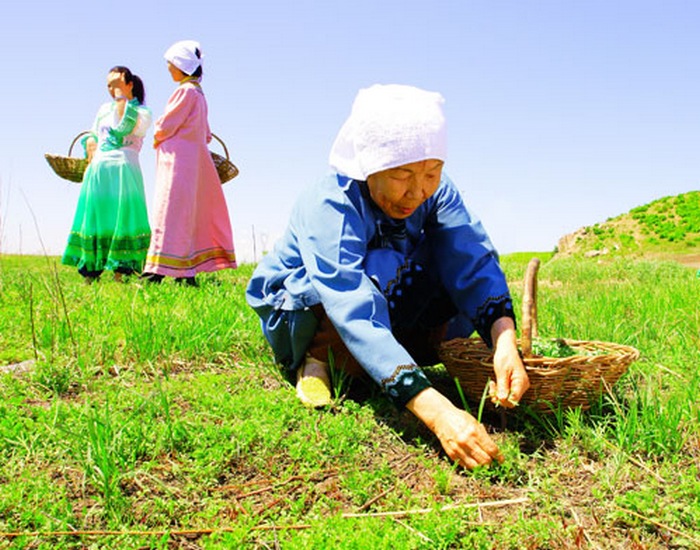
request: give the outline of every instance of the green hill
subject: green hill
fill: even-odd
[[[662,198],[645,205],[634,208],[628,212],[594,225],[584,227],[573,233],[560,238],[556,253],[559,255],[596,257],[604,255],[631,255],[649,257],[679,257],[685,259],[684,263],[693,264],[700,261],[700,190]]]

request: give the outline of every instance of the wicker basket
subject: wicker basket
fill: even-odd
[[[210,151],[213,160],[215,165],[222,185],[236,177],[239,173],[238,169],[230,160],[228,149],[222,140],[214,134],[211,136],[218,141],[224,149],[225,157],[214,152]]]
[[[68,150],[68,156],[45,154],[45,158],[55,173],[62,178],[75,183],[81,183],[83,179],[84,173],[89,163],[86,158],[71,157],[72,150],[76,142],[83,136],[91,132],[83,131],[74,138]]]
[[[539,412],[555,412],[559,407],[568,408],[579,407],[587,409],[593,399],[601,395],[606,386],[611,387],[624,373],[630,364],[639,358],[639,352],[633,347],[604,342],[561,339],[557,340],[571,347],[578,354],[561,358],[532,355],[532,338],[537,336],[537,306],[536,297],[538,258],[532,258],[527,269],[523,293],[521,338],[519,343],[531,386],[521,401]],[[440,356],[450,376],[457,379],[465,394],[470,400],[479,402],[489,380],[495,380],[493,360],[493,353],[480,338],[459,338],[443,343],[440,349]],[[485,403],[491,408],[495,407],[488,398]]]

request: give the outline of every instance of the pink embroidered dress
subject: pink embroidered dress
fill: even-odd
[[[198,81],[188,80],[179,85],[168,101],[164,113],[155,123],[154,138],[159,144],[156,155],[156,186],[151,240],[144,272],[180,278],[193,277],[199,272],[210,272],[237,267],[229,215],[221,184],[208,147],[212,138],[208,122],[207,102]]]

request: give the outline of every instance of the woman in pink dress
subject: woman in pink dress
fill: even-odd
[[[202,64],[200,45],[194,41],[188,40],[175,43],[166,51],[165,56],[171,76],[179,85],[168,101],[164,114],[155,122],[154,145],[156,152],[156,189],[151,240],[143,276],[148,281],[159,282],[166,276],[174,277],[176,281],[196,286],[195,274],[201,272],[210,272],[237,267],[229,215],[220,180],[208,147],[212,137],[208,121],[207,101],[201,88]]]

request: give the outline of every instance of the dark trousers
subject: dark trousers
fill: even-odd
[[[343,371],[352,377],[364,377],[366,373],[347,348],[335,327],[327,316],[323,306],[319,304],[311,308],[318,321],[317,328],[308,350],[309,355],[318,360],[329,363],[331,355],[334,367]],[[419,365],[426,366],[438,363],[437,347],[444,339],[448,325],[447,321],[431,328],[420,326],[398,329],[392,331],[397,340],[409,353]]]

